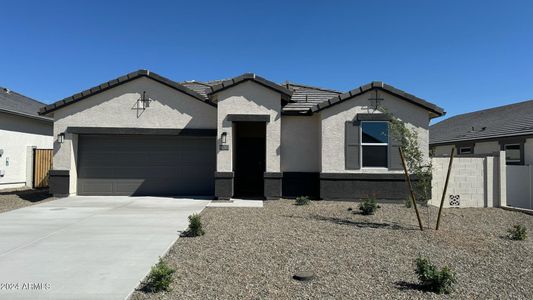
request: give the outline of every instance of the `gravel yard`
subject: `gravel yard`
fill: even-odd
[[[419,232],[414,211],[399,204],[383,204],[375,216],[364,216],[358,213],[357,204],[349,202],[313,202],[308,206],[295,206],[293,200],[266,201],[264,208],[207,208],[201,214],[206,232],[203,237],[178,239],[164,260],[176,269],[171,292],[155,294],[134,293],[132,299],[298,299],[449,298],[496,298],[533,299],[533,216],[500,209],[448,209],[444,211],[441,230]],[[458,283],[451,295],[442,296],[419,290],[414,269],[414,259],[419,255],[427,256],[439,266],[448,265],[457,272]],[[523,224],[528,228],[530,237],[525,241],[512,241],[506,238],[506,230],[514,224]],[[311,270],[317,277],[311,282],[297,282],[291,277],[298,270]],[[425,227],[430,214],[432,228],[435,223],[437,209],[423,207],[421,211]]]
[[[36,204],[51,200],[53,200],[53,198],[46,189],[39,190],[23,189],[13,189],[11,190],[4,190],[0,191],[0,212],[4,212],[27,206]]]

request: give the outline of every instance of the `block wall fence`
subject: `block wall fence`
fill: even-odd
[[[488,155],[474,155],[470,156],[454,157],[453,163],[447,190],[444,200],[444,207],[497,207],[506,206],[506,171],[505,152],[501,151]],[[433,167],[432,186],[432,198],[428,203],[439,207],[443,191],[450,157],[431,157]]]

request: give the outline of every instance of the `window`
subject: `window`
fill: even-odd
[[[460,147],[459,150],[459,154],[470,154],[474,153],[472,151],[472,147]]]
[[[388,167],[388,122],[374,121],[364,121],[361,125],[361,129],[362,167]]]
[[[509,164],[520,164],[521,162],[521,145],[519,144],[506,144],[505,143],[504,148],[506,155],[506,162]]]

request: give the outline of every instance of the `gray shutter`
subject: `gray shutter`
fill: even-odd
[[[360,131],[358,122],[349,121],[345,123],[345,170],[353,170],[360,169],[360,136],[359,138]]]
[[[389,167],[387,167],[391,170],[403,170],[403,166],[402,164],[400,155],[399,150],[401,143],[401,141],[393,137],[390,130],[390,122],[389,124],[389,159],[388,163]]]

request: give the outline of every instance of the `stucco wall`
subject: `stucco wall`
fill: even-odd
[[[266,172],[280,172],[281,140],[281,95],[278,93],[263,86],[251,81],[247,81],[217,93],[216,97],[218,105],[217,119],[218,121],[218,137],[225,131],[227,134],[227,144],[230,145],[229,150],[220,150],[219,146],[220,142],[220,138],[217,139],[217,172],[229,172],[233,171],[233,151],[234,147],[233,138],[232,122],[227,120],[227,114],[266,114],[270,115],[270,122],[267,123],[266,132]]]
[[[320,119],[317,114],[312,116],[282,116],[281,121],[281,168],[282,172],[320,172]]]
[[[474,154],[487,155],[495,153],[500,151],[501,149],[499,141],[488,141],[484,142],[474,142]],[[533,138],[527,138],[524,144],[524,164],[529,165],[533,164]],[[434,156],[449,156],[449,154],[453,145],[441,145],[439,146],[434,146],[433,149]]]
[[[437,146],[433,147],[433,156],[449,156],[451,152],[451,149],[455,146],[451,145],[443,145],[441,146]]]
[[[533,138],[528,138],[525,143],[524,146],[524,163],[527,165],[533,165]]]
[[[474,153],[477,154],[490,154],[501,151],[500,150],[500,144],[496,141],[492,141],[488,142],[481,142],[475,143],[474,149]]]
[[[321,130],[322,138],[321,142],[322,172],[367,173],[400,173],[403,171],[389,171],[385,168],[379,169],[372,169],[346,170],[345,167],[344,149],[345,145],[345,122],[354,120],[358,113],[371,113],[374,111],[369,107],[370,101],[367,99],[375,97],[375,91],[370,91],[335,105],[320,112],[320,116],[322,121]],[[409,128],[413,128],[417,131],[419,139],[419,144],[427,160],[429,151],[428,138],[429,114],[426,110],[385,92],[379,92],[379,97],[384,99],[381,104],[385,108],[399,119],[405,122]]]
[[[166,128],[181,129],[185,128],[206,129],[216,129],[216,108],[178,91],[150,79],[142,77],[129,82],[60,109],[53,113],[54,121],[54,137],[65,131],[67,127],[115,127],[138,128]],[[74,157],[75,149],[71,141],[76,139],[75,135],[67,134],[63,144],[54,143],[54,169],[67,170],[71,169],[71,194],[75,188],[76,184],[75,167],[71,165],[76,162]],[[136,110],[137,100],[141,97],[143,90],[152,101],[149,108],[142,110]]]
[[[4,113],[0,113],[0,147],[4,152],[0,159],[0,170],[5,170],[5,176],[0,177],[0,189],[25,186],[27,182],[28,176],[32,177],[32,174],[27,174],[27,166],[33,162],[27,160],[32,157],[28,154],[28,147],[33,146],[42,149],[52,149],[52,123]]]
[[[474,142],[474,154],[492,154],[500,151],[500,146],[498,141],[491,141],[487,142]],[[450,145],[441,145],[433,147],[433,156],[449,156],[452,148],[456,145],[448,144]]]

